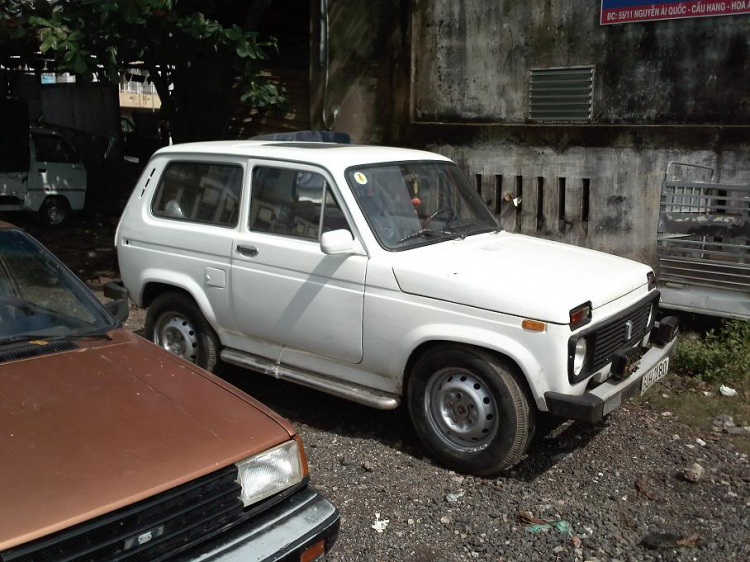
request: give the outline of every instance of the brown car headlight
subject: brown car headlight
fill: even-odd
[[[295,440],[291,440],[257,455],[236,463],[238,470],[237,482],[242,486],[241,499],[246,507],[278,493],[302,481],[306,474],[306,463],[301,454],[299,445]]]

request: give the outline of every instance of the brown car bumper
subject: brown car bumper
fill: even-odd
[[[340,524],[340,515],[337,509],[313,487],[309,485],[272,508],[242,524],[236,526],[178,556],[174,560],[196,562],[298,562],[303,553],[308,553],[308,560],[318,560],[316,553],[329,552],[337,538]]]

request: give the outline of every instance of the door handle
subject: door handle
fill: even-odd
[[[255,246],[243,245],[237,245],[236,249],[240,253],[244,255],[249,257],[253,257],[258,255],[258,250]]]

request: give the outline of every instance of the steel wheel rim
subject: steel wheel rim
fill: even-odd
[[[428,420],[434,433],[449,447],[458,452],[475,452],[485,449],[497,434],[499,425],[497,404],[484,380],[467,370],[454,368],[447,368],[434,373],[427,382],[424,405]]]
[[[60,224],[64,219],[65,214],[61,208],[52,206],[48,209],[47,214],[48,220],[51,224],[55,225],[56,224]]]
[[[196,363],[198,358],[198,339],[196,330],[192,325],[184,316],[174,313],[166,313],[159,318],[154,331],[154,343],[173,354],[193,363]]]

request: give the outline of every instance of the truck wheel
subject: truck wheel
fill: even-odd
[[[457,471],[480,476],[493,476],[518,462],[525,452],[532,437],[534,422],[530,401],[517,375],[495,356],[485,351],[449,344],[430,350],[415,365],[408,383],[408,406],[415,429],[430,452],[445,465]]]
[[[62,197],[48,197],[43,203],[39,210],[39,215],[42,221],[49,226],[58,226],[63,224],[68,218],[70,214],[70,207],[66,198]]]
[[[157,297],[148,309],[145,324],[145,334],[147,338],[166,350],[186,360],[210,371],[215,370],[221,344],[217,335],[203,315],[194,300],[188,295],[178,292],[166,292]]]

